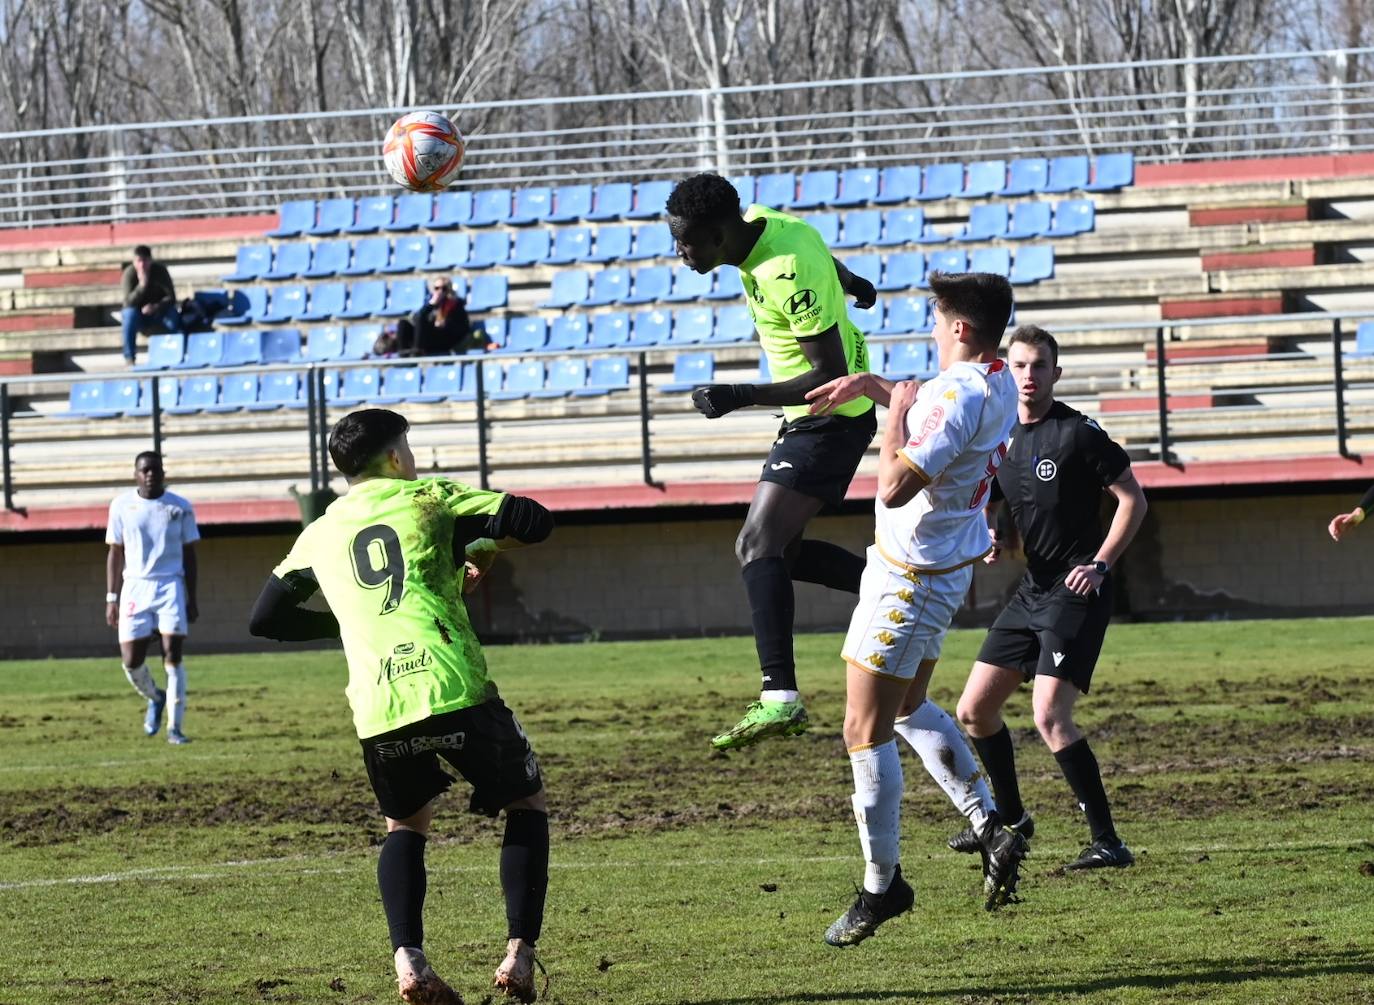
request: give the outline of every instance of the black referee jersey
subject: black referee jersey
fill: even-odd
[[[1013,426],[1009,450],[997,472],[995,499],[1002,496],[1009,506],[1026,554],[1028,572],[1041,583],[1067,574],[1072,567],[1092,562],[1104,538],[1099,519],[1102,492],[1129,468],[1129,457],[1093,419],[1056,400],[1044,418],[1034,424]]]

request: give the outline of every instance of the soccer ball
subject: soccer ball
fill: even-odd
[[[434,192],[446,188],[458,174],[464,158],[465,144],[462,135],[449,119],[436,112],[415,112],[401,117],[389,129],[383,145],[383,158],[388,171],[394,180],[403,187],[418,192]]]

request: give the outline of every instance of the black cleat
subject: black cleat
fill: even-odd
[[[1029,844],[1024,834],[1010,826],[1003,825],[997,815],[993,814],[980,837],[980,848],[983,863],[985,906],[986,910],[993,911],[1004,905],[1018,902],[1015,895],[1019,879],[1019,868],[1022,861],[1029,853]]]
[[[973,854],[982,851],[982,844],[971,824],[947,840],[947,845],[951,850],[965,854]],[[1029,813],[1023,812],[1022,819],[1015,824],[1010,825],[1011,829],[1017,831],[1028,841],[1032,839],[1034,834],[1034,822]]]
[[[880,924],[910,910],[914,903],[914,891],[902,877],[898,866],[891,885],[884,894],[874,894],[861,889],[853,905],[828,928],[824,937],[826,943],[835,947],[845,947],[855,945],[874,934]]]
[[[1135,860],[1133,854],[1123,841],[1117,839],[1095,841],[1084,849],[1074,861],[1065,864],[1064,869],[1070,871],[1104,868],[1123,868],[1131,866]]]

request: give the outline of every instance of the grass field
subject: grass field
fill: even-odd
[[[1037,834],[1017,905],[993,915],[981,910],[975,861],[946,851],[943,840],[962,824],[905,749],[904,871],[918,891],[917,907],[862,946],[839,952],[821,943],[822,930],[849,902],[862,870],[848,798],[852,787],[840,737],[843,676],[833,635],[801,638],[798,663],[816,727],[806,736],[727,756],[712,753],[706,738],[738,716],[756,683],[750,639],[492,649],[493,672],[539,750],[555,814],[552,877],[543,951],[553,1002],[738,1004],[754,1003],[1374,1002],[1374,619],[1115,627],[1081,716],[1101,760],[1121,831],[1139,856],[1133,870],[1068,876],[1058,867],[1084,843],[1085,826],[1049,754],[1035,737],[1024,692],[1008,710]],[[191,645],[187,748],[141,737],[141,706],[113,660],[0,663],[0,1004],[369,1003],[397,1001],[375,878],[376,847],[383,834],[351,732],[338,653],[197,658]],[[471,1004],[484,1002],[505,935],[496,871],[499,825],[469,816],[453,797],[436,822],[426,920],[430,958]],[[950,709],[981,635],[953,634],[932,694]]]

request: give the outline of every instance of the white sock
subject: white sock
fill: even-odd
[[[885,893],[891,884],[899,862],[900,812],[903,789],[903,776],[895,740],[875,746],[849,752],[855,785],[852,802],[866,865],[864,888],[874,894]]]
[[[145,663],[135,668],[123,667],[127,680],[141,696],[150,701],[157,700],[158,690]]]
[[[968,818],[976,832],[981,832],[995,806],[991,793],[972,751],[953,719],[939,706],[928,699],[907,717],[896,719],[894,730],[913,747],[928,772],[964,816]]]
[[[167,675],[167,692],[169,700],[169,731],[181,732],[185,707],[186,679],[184,662],[180,664],[164,664]]]
[[[768,701],[791,702],[795,702],[799,700],[799,693],[797,690],[778,689],[774,690],[763,690],[760,695],[761,700]]]

